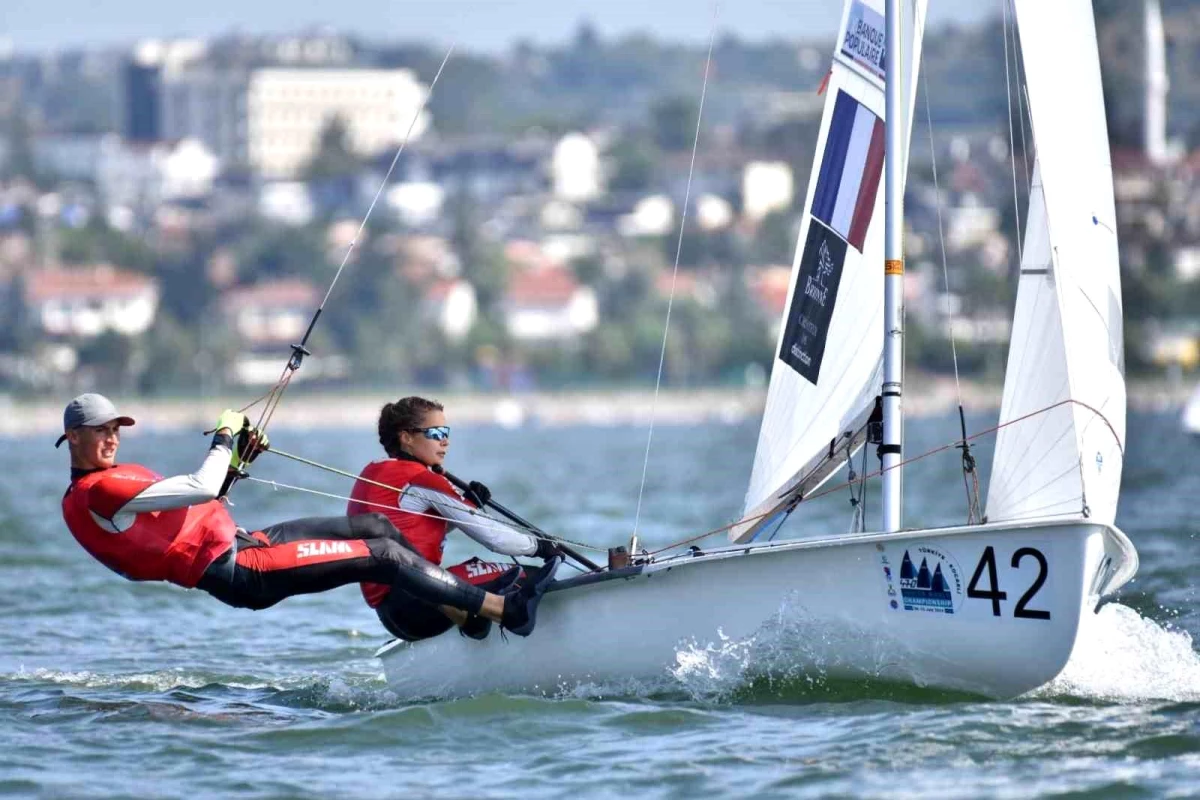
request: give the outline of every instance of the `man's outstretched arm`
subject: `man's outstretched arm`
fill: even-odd
[[[190,474],[168,477],[151,484],[122,507],[118,513],[136,513],[177,509],[208,502],[217,497],[229,467],[232,453],[233,436],[224,429],[214,435],[209,452],[199,469]]]

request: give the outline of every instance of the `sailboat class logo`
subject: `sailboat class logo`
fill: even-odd
[[[963,585],[961,571],[953,560],[945,553],[935,548],[924,545],[905,550],[900,567],[900,598],[905,610],[953,614],[962,602]]]

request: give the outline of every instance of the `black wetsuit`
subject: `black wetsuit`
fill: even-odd
[[[364,582],[383,583],[434,606],[447,605],[478,614],[486,592],[431,563],[415,552],[383,514],[370,513],[352,517],[315,517],[287,521],[253,533],[239,531],[234,546],[210,565],[196,585],[231,607],[265,609],[292,595],[322,592],[342,585]]]
[[[430,603],[403,587],[393,586],[384,601],[375,609],[380,621],[391,634],[406,641],[416,641],[437,636],[449,630],[455,623],[435,605]],[[498,593],[518,585],[524,574],[521,565],[516,565],[489,581],[473,584],[476,588],[493,593]]]

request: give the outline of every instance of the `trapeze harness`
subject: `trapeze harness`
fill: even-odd
[[[228,435],[217,435],[201,469],[190,475],[165,478],[139,465],[119,465],[105,469],[72,471],[72,482],[62,501],[63,518],[76,540],[99,562],[132,581],[161,580],[206,591],[230,606],[262,610],[292,595],[318,592],[355,582],[372,581],[399,587],[424,601],[478,613],[486,593],[420,557],[381,513],[354,517],[321,517],[293,520],[250,533],[236,527],[224,504],[215,499],[230,461],[232,441]]]
[[[363,469],[351,492],[347,513],[352,520],[376,510],[381,511],[413,549],[430,562],[440,564],[443,558],[444,543],[449,530],[456,527],[492,551],[507,555],[534,555],[538,544],[535,537],[479,513],[474,505],[462,499],[447,478],[433,472],[422,462],[407,457],[371,462]],[[400,585],[366,582],[361,586],[364,598],[392,634],[410,641],[437,635],[450,628],[451,620],[435,608]],[[447,571],[483,590],[496,592],[512,584],[521,576],[520,568],[473,558],[448,567]]]

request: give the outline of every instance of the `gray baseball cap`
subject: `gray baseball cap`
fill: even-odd
[[[102,395],[95,393],[84,393],[68,403],[64,411],[64,431],[85,426],[100,426],[115,420],[122,426],[131,426],[136,423],[133,418],[119,414],[112,402]],[[56,442],[55,447],[59,447],[66,438],[65,432]]]

